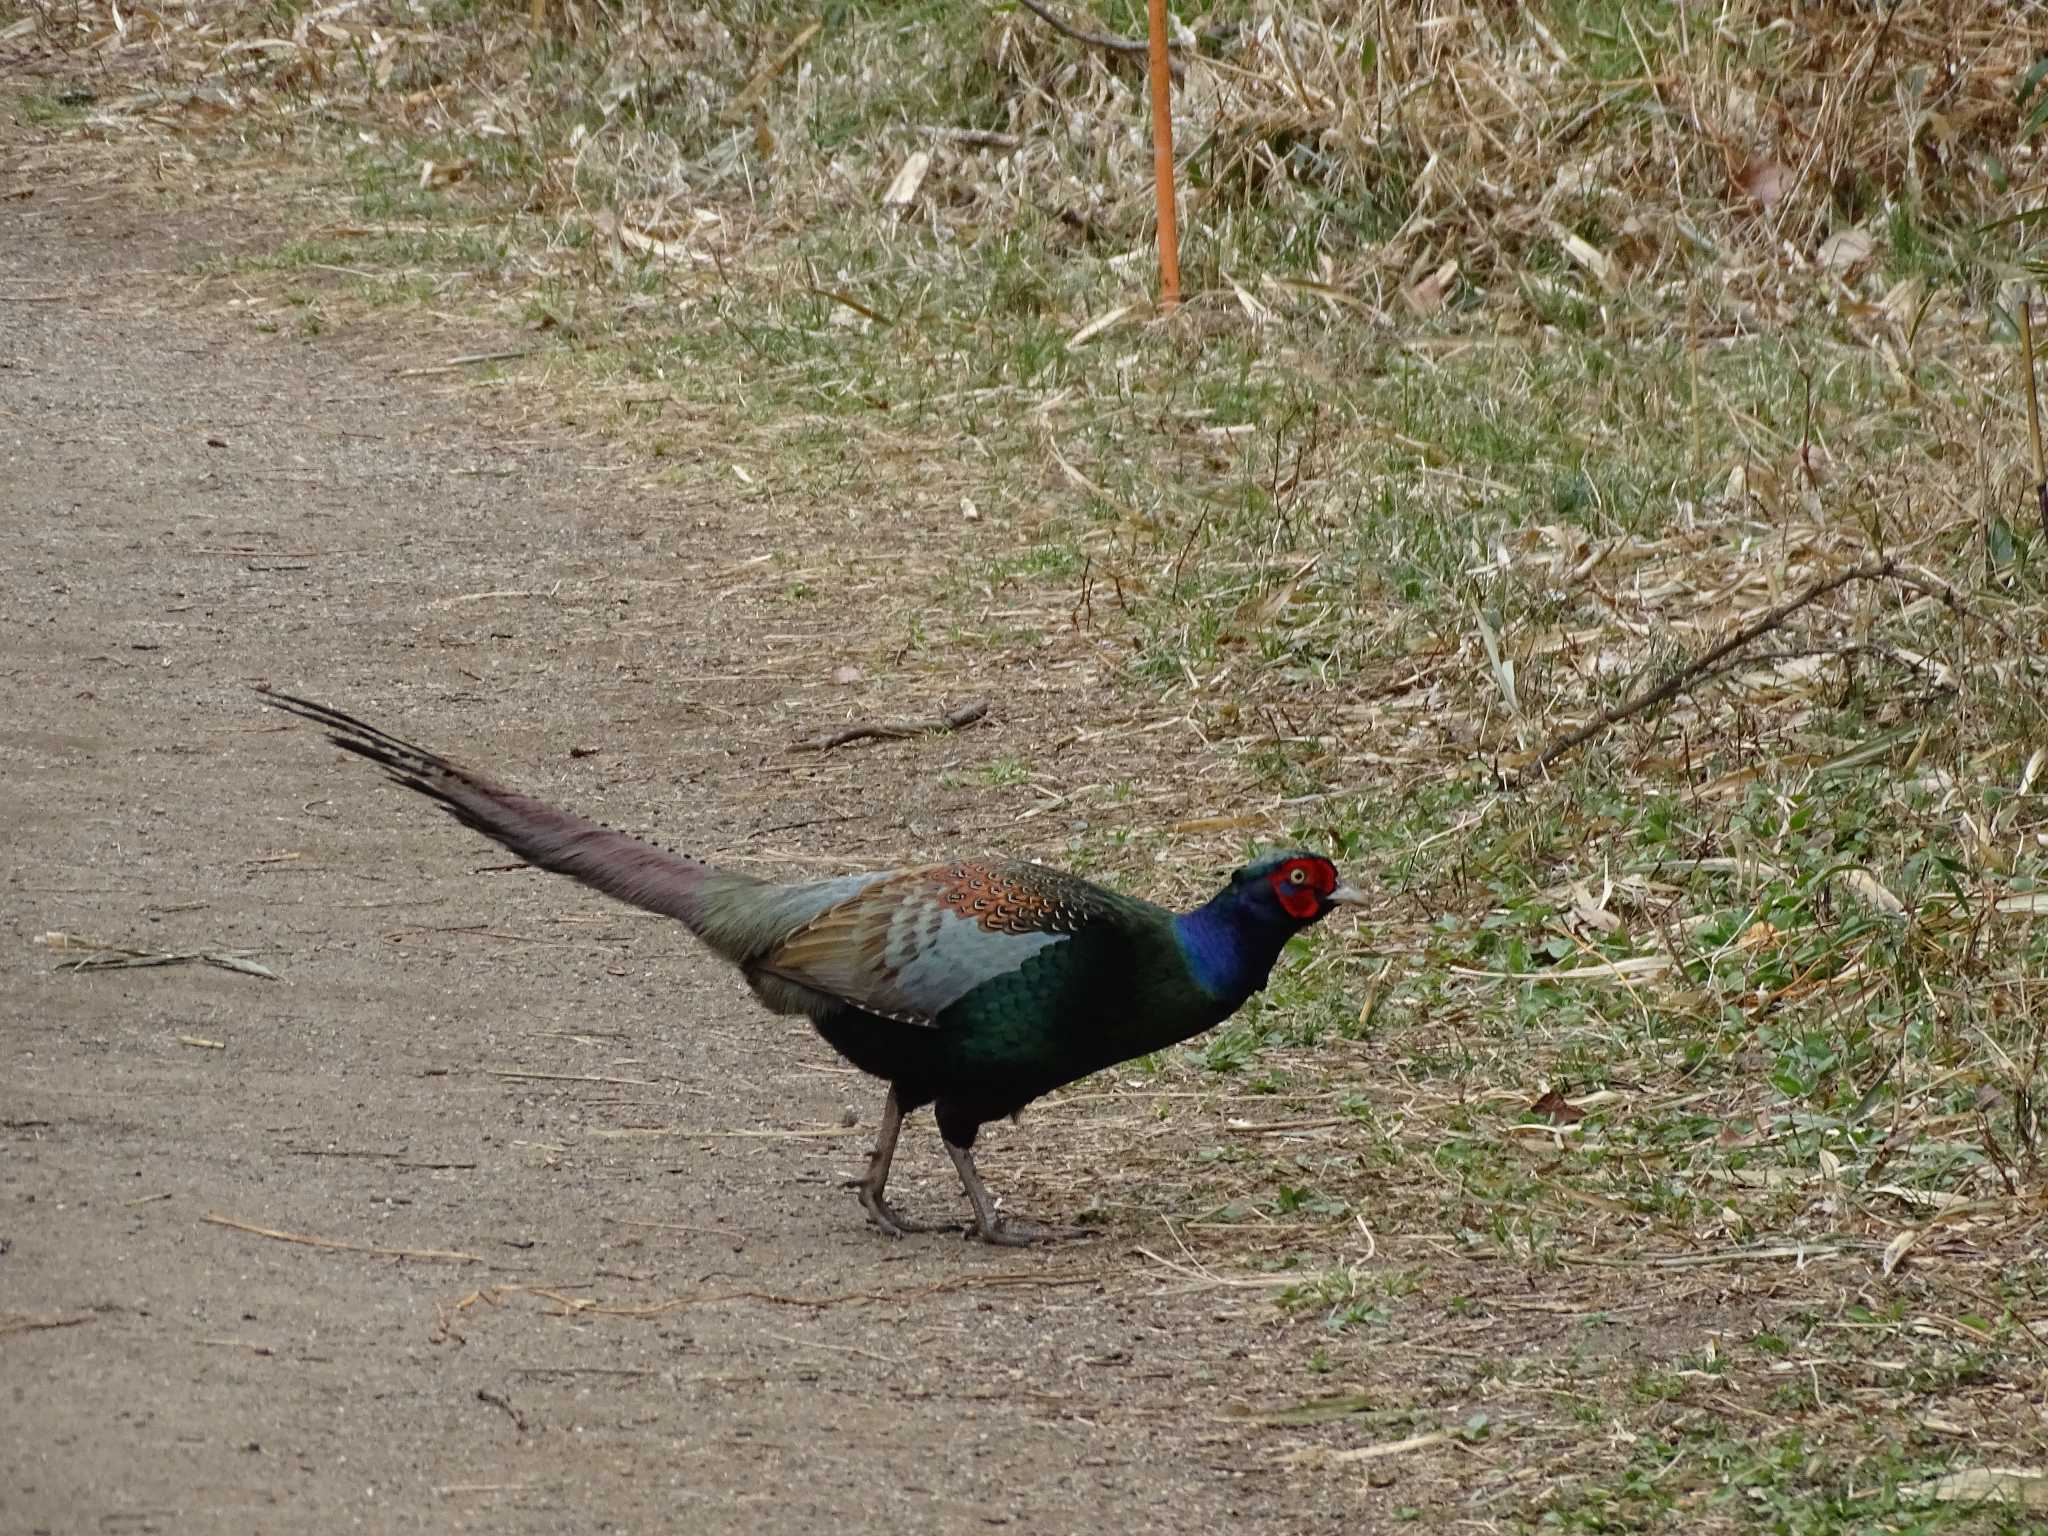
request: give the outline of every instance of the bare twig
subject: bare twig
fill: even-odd
[[[380,1257],[401,1258],[450,1263],[488,1263],[482,1256],[467,1252],[440,1250],[416,1250],[384,1247],[265,1228],[209,1212],[202,1218],[206,1223],[287,1243],[331,1250],[358,1252]]]
[[[960,127],[948,125],[926,125],[920,130],[934,138],[973,148],[989,148],[1014,151],[1024,143],[1021,136],[1003,131]]]
[[[519,359],[529,355],[531,348],[464,355],[453,358],[442,364],[416,367],[400,370],[395,376],[401,378],[409,378],[457,372],[466,367]]]
[[[615,1085],[657,1087],[661,1085],[654,1081],[628,1077],[587,1074],[569,1074],[511,1069],[487,1069],[488,1075],[503,1079],[594,1083]]]
[[[95,1321],[97,1314],[88,1311],[72,1314],[47,1314],[43,1315],[21,1314],[0,1317],[0,1334],[67,1328]]]
[[[1027,1272],[996,1272],[965,1275],[926,1286],[894,1291],[859,1290],[811,1296],[743,1289],[674,1296],[650,1303],[613,1304],[591,1297],[575,1296],[558,1287],[503,1283],[475,1291],[450,1305],[452,1312],[465,1312],[481,1303],[496,1306],[507,1297],[528,1296],[556,1304],[564,1315],[588,1315],[643,1319],[660,1318],[691,1307],[751,1302],[821,1311],[844,1305],[894,1304],[963,1291],[988,1288],[1063,1288],[1101,1284],[1099,1275],[1044,1275]]]
[[[2022,378],[2027,407],[2032,465],[2035,477],[2035,491],[2044,538],[2048,536],[2048,459],[2044,459],[2044,453],[2031,326],[2031,304],[2029,298],[2022,298],[2019,309]]]
[[[507,1396],[487,1388],[478,1388],[476,1394],[477,1400],[490,1406],[498,1408],[511,1418],[519,1434],[527,1433],[528,1426],[525,1416],[511,1401]]]
[[[1547,746],[1535,760],[1506,783],[1508,788],[1521,788],[1546,771],[1549,765],[1615,725],[1672,699],[1705,676],[1710,675],[1724,659],[1765,634],[1778,629],[1792,615],[1851,582],[1883,580],[1899,574],[1897,559],[1866,562],[1812,583],[1796,595],[1773,608],[1660,683],[1609,709]]]
[[[923,734],[957,730],[982,720],[988,714],[989,704],[984,698],[960,705],[940,718],[889,722],[859,723],[824,735],[808,738],[792,744],[790,751],[827,751],[858,741],[870,739],[901,739]]]

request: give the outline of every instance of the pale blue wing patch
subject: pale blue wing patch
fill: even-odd
[[[872,884],[823,913],[760,959],[755,968],[770,978],[908,1024],[931,1026],[946,1009],[982,983],[1012,971],[1046,947],[1066,941],[1066,934],[1025,931],[992,932],[940,902],[934,871],[910,871]]]

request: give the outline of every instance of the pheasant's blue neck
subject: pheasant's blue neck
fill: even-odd
[[[1234,1009],[1263,987],[1294,925],[1272,922],[1247,910],[1235,888],[1225,888],[1201,908],[1173,918],[1175,931],[1192,975],[1203,990]]]

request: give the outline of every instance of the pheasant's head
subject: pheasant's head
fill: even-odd
[[[1263,856],[1235,872],[1229,883],[1201,908],[1174,919],[1178,937],[1195,981],[1230,1012],[1265,984],[1272,967],[1289,938],[1319,921],[1337,906],[1364,903],[1362,894],[1342,881],[1334,864],[1323,856],[1302,850],[1285,850]]]
[[[1339,905],[1363,905],[1363,893],[1343,882],[1334,863],[1321,855],[1297,849],[1272,852],[1242,867],[1232,877],[1230,892],[1242,916],[1261,926],[1291,929],[1312,926]]]

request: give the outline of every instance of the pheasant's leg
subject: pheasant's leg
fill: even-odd
[[[861,1178],[849,1181],[870,1218],[884,1234],[896,1238],[912,1232],[958,1230],[959,1222],[921,1222],[904,1217],[887,1202],[884,1194],[903,1119],[896,1091],[892,1085],[885,1099],[876,1142],[871,1152],[867,1171]]]
[[[1050,1227],[1010,1221],[998,1213],[986,1187],[979,1175],[970,1149],[948,1140],[944,1143],[975,1211],[976,1232],[983,1241],[1004,1246],[1028,1246],[1034,1243],[1092,1236],[1088,1228]]]

